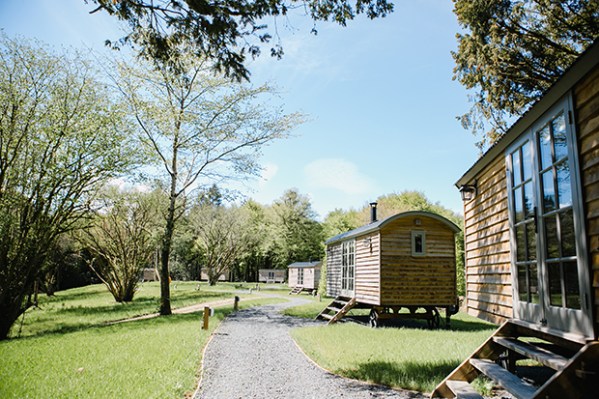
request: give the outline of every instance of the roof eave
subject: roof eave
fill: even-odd
[[[510,129],[480,158],[473,165],[455,184],[457,188],[472,182],[485,166],[497,157],[503,154],[506,148],[537,120],[565,95],[599,63],[599,40],[596,40],[572,65],[530,109],[510,127]]]

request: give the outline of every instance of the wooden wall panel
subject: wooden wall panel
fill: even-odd
[[[438,220],[421,215],[399,218],[381,229],[381,305],[431,305],[446,306],[455,304],[456,296],[455,249],[455,240],[453,231],[446,225]],[[412,256],[411,239],[411,231],[425,231],[425,238],[426,256]],[[418,225],[415,219],[421,219]]]
[[[341,287],[341,273],[342,251],[342,247],[341,243],[333,245],[327,247],[327,257],[326,261],[327,265],[326,276],[326,295],[330,297],[336,297],[340,295]]]
[[[506,169],[505,160],[502,154],[486,168],[477,178],[478,193],[476,197],[464,205],[465,223],[466,273],[466,292],[465,305],[469,314],[494,323],[500,323],[513,316],[512,305],[512,288],[510,252],[510,237],[508,215]]]
[[[355,249],[356,253],[355,262],[355,296],[359,302],[376,305],[380,300],[380,240],[379,232],[375,232],[356,238],[355,243]]]
[[[586,219],[587,241],[591,273],[591,282],[595,299],[595,337],[597,337],[599,329],[599,275],[599,68],[594,71],[578,84],[574,92],[579,152],[583,197]]]

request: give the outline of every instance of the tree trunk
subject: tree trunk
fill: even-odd
[[[169,261],[172,239],[174,231],[176,198],[174,191],[176,180],[173,178],[171,189],[170,201],[167,215],[166,226],[163,238],[161,253],[160,282],[161,290],[160,315],[169,315],[172,313],[170,299],[170,284]]]

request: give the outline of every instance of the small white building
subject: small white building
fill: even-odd
[[[322,263],[319,261],[314,262],[296,262],[289,265],[288,264],[289,276],[288,284],[290,288],[298,288],[300,287],[308,291],[314,291],[318,289],[320,279],[321,267]]]

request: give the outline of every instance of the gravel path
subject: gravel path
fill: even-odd
[[[382,387],[345,379],[326,372],[315,365],[299,350],[289,335],[289,330],[294,327],[321,324],[317,322],[284,316],[279,312],[284,308],[298,305],[307,302],[300,298],[293,298],[291,302],[254,308],[240,311],[227,318],[217,329],[205,352],[201,385],[193,399],[233,399],[248,398],[271,399],[334,399],[393,398],[398,399],[425,398],[428,396],[408,391],[396,391]]]

